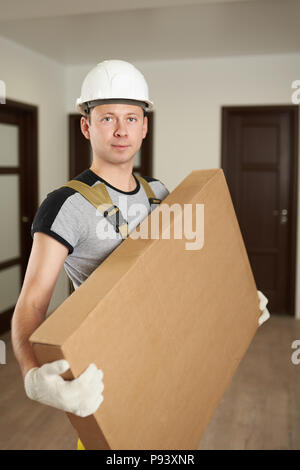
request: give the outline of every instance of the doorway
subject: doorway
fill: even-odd
[[[37,184],[37,107],[9,100],[4,104],[0,104],[0,191],[1,195],[0,214],[2,223],[1,230],[0,259],[0,335],[10,329],[11,319],[23,282],[32,244],[32,240],[30,232],[31,224],[38,205]]]
[[[222,166],[230,192],[258,290],[262,291],[269,300],[268,307],[271,313],[285,315],[295,315],[296,238],[297,226],[298,122],[298,106],[272,106],[222,107]]]

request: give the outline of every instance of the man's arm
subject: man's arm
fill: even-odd
[[[57,280],[64,263],[65,259],[68,254],[68,248],[53,238],[41,232],[36,232],[34,236],[32,248],[23,284],[14,312],[12,319],[12,328],[11,333],[13,350],[20,367],[23,378],[23,380],[28,370],[38,365],[31,346],[29,342],[29,337],[44,320]]]
[[[60,272],[68,252],[68,248],[53,238],[41,232],[35,232],[31,254],[29,260],[23,285],[12,319],[12,342],[14,353],[19,364],[23,378],[25,390],[28,397],[41,403],[84,417],[94,413],[102,402],[104,385],[102,381],[103,373],[95,364],[91,363],[81,375],[71,381],[62,380],[61,374],[68,370],[70,366],[66,360],[62,359],[39,366],[30,343],[29,338],[38,326],[44,321],[48,306]]]

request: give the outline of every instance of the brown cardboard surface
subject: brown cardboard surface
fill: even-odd
[[[68,414],[86,449],[196,449],[210,419],[256,331],[260,314],[256,287],[224,175],[221,169],[193,171],[161,204],[193,204],[193,215],[195,204],[204,204],[204,246],[198,250],[185,250],[185,243],[192,241],[185,239],[126,239],[91,275],[78,289],[59,306],[33,334],[30,339],[40,364],[61,358],[68,360],[71,369],[66,378],[78,377],[92,361],[104,372],[104,400],[95,414],[86,418],[81,418]],[[152,221],[160,206],[147,217]],[[171,221],[171,235],[174,222],[174,217]]]

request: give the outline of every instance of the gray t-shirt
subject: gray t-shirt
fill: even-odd
[[[32,238],[35,232],[42,232],[54,238],[66,246],[69,251],[64,264],[65,271],[73,283],[76,290],[102,262],[122,241],[122,237],[99,211],[79,193],[68,187],[61,187],[49,193],[40,206],[34,218],[31,229]],[[151,209],[145,190],[134,175],[137,185],[135,189],[128,192],[122,191],[114,187],[97,175],[92,170],[88,169],[73,179],[81,181],[92,187],[104,181],[113,204],[119,208],[122,215],[128,223],[130,232],[153,210],[158,206],[152,203]],[[143,176],[151,187],[157,198],[163,200],[170,192],[160,180]]]

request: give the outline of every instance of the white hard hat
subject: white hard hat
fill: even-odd
[[[91,107],[102,104],[102,100],[117,100],[127,102],[127,100],[135,102],[147,110],[153,109],[153,102],[149,100],[147,83],[143,75],[138,69],[128,62],[121,60],[105,60],[94,67],[86,76],[82,84],[81,91],[81,96],[76,101],[76,108],[81,114],[86,115]]]

